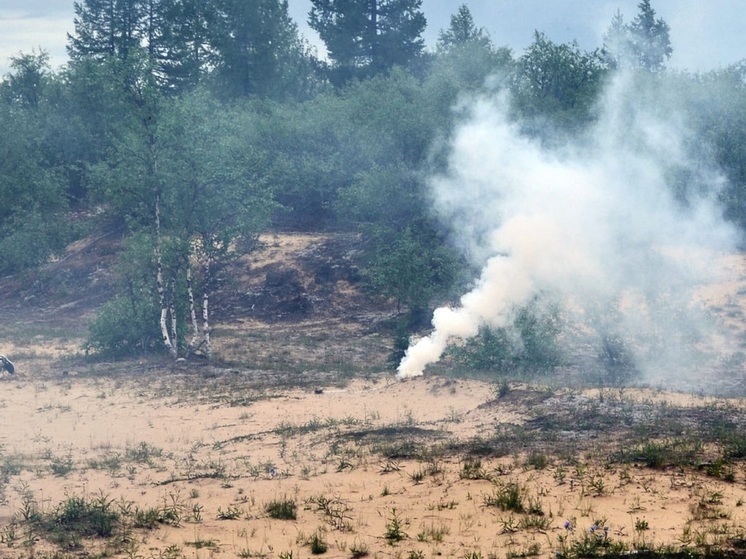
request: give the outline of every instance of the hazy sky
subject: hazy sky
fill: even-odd
[[[534,30],[542,31],[556,43],[577,40],[582,48],[591,49],[601,45],[603,33],[618,8],[628,22],[636,16],[638,0],[423,0],[422,6],[428,21],[426,36],[428,47],[433,47],[440,30],[448,26],[451,16],[463,2],[468,5],[477,25],[486,29],[497,46],[510,46],[518,56],[532,41]],[[746,58],[746,42],[743,38],[743,25],[746,20],[746,0],[651,0],[658,16],[669,22],[674,53],[670,65],[682,69],[705,70],[730,64]],[[73,31],[73,0],[1,0],[0,5],[0,76],[7,72],[10,57],[21,52],[27,53],[40,47],[49,52],[54,68],[66,62],[66,34]],[[318,38],[305,22],[311,5],[310,0],[289,0],[291,15],[309,41],[318,45]]]

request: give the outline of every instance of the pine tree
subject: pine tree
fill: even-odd
[[[324,42],[333,64],[332,79],[339,85],[355,78],[365,78],[388,70],[397,65],[408,66],[421,55],[424,49],[422,34],[426,26],[426,19],[420,8],[422,0],[312,0],[309,25],[317,31]]]
[[[85,0],[81,2],[74,2],[75,17],[74,21],[75,35],[68,35],[68,53],[73,62],[86,58],[102,59],[115,57],[124,61],[132,49],[140,47],[140,35],[143,16],[143,4],[138,0]]]
[[[629,26],[632,51],[640,68],[655,73],[664,70],[666,62],[672,54],[672,49],[670,41],[670,27],[662,18],[655,19],[656,11],[651,7],[650,0],[642,0],[638,5],[639,12]]]
[[[449,50],[453,47],[457,47],[475,43],[485,46],[492,45],[488,35],[483,28],[476,28],[473,18],[468,6],[462,4],[459,8],[456,14],[452,15],[450,19],[450,24],[447,30],[441,30],[438,37],[437,48],[439,52],[444,52]]]
[[[651,7],[650,0],[642,0],[638,5],[638,14],[631,23],[625,24],[621,12],[617,11],[612,20],[604,36],[604,44],[603,51],[606,62],[610,68],[615,69],[630,67],[653,73],[657,73],[665,69],[666,61],[671,58],[672,50],[670,39],[670,29],[667,23],[662,19],[655,17],[656,11]]]
[[[299,74],[309,56],[298,36],[297,26],[289,17],[287,0],[214,0],[215,8],[210,15],[210,42],[216,82],[225,96],[254,96],[262,98],[281,98],[298,89],[297,81],[307,77]]]

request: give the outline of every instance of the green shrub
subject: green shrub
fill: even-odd
[[[310,549],[312,554],[317,555],[326,553],[328,547],[321,534],[317,530],[313,535],[310,540]]]
[[[392,545],[405,539],[407,535],[403,530],[403,523],[395,508],[394,507],[390,518],[386,525],[386,530],[384,536],[388,543]]]
[[[30,519],[45,538],[67,549],[75,549],[80,547],[80,540],[84,538],[108,538],[112,536],[119,525],[121,515],[112,506],[112,501],[102,494],[97,498],[89,500],[76,496],[70,497],[48,514],[40,515]]]
[[[453,348],[450,352],[457,363],[470,369],[502,374],[518,371],[534,373],[547,371],[561,363],[557,339],[561,330],[559,310],[555,307],[551,307],[547,310],[539,307],[538,303],[534,302],[517,310],[512,327],[501,328],[482,327],[477,336],[469,340],[463,346]]]
[[[524,492],[520,485],[514,482],[509,482],[500,485],[493,490],[493,493],[484,497],[484,502],[485,506],[496,507],[503,511],[513,511],[518,513],[522,513],[526,511],[526,507],[523,500]]]
[[[295,520],[297,517],[297,505],[295,501],[286,498],[284,499],[271,501],[266,505],[265,510],[269,517],[276,519]]]
[[[128,240],[125,250],[120,254],[118,262],[114,270],[118,276],[117,295],[103,306],[89,326],[88,336],[84,346],[87,351],[113,357],[117,357],[163,350],[159,322],[160,306],[157,292],[154,285],[155,271],[152,240],[146,235],[135,235]]]

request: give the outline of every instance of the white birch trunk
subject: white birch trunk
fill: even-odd
[[[157,269],[156,274],[157,288],[161,310],[160,315],[160,326],[163,342],[172,357],[177,357],[176,348],[174,343],[169,333],[168,322],[168,306],[166,301],[163,275],[161,237],[160,218],[160,196],[156,195],[155,215],[156,237],[156,259]]]
[[[209,287],[211,282],[210,273],[210,258],[208,257],[205,263],[205,274],[202,301],[203,340],[205,348],[205,354],[209,360],[212,354],[212,351],[210,337],[209,312]]]
[[[186,271],[187,277],[187,286],[189,309],[193,334],[188,346],[190,352],[194,351],[198,346],[200,334],[199,326],[198,322],[193,288],[191,267],[187,262],[187,267]]]
[[[178,341],[177,318],[175,303],[176,295],[176,290],[175,279],[173,276],[170,281],[170,290],[171,294],[169,300],[169,311],[171,323],[171,339],[174,349],[173,356],[177,358],[178,350]]]

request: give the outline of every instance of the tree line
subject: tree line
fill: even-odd
[[[127,232],[119,267],[120,289],[91,325],[90,349],[110,353],[169,351],[173,357],[198,350],[210,355],[210,296],[223,267],[238,251],[250,251],[260,233],[272,228],[360,232],[366,285],[403,309],[403,332],[419,326],[436,300],[449,297],[468,274],[447,224],[440,221],[429,203],[426,176],[445,167],[445,142],[459,119],[454,107],[464,96],[510,92],[512,116],[526,133],[552,143],[580,133],[594,121],[598,97],[609,77],[622,69],[636,73],[644,86],[641,92],[688,113],[711,158],[728,175],[729,185],[721,194],[724,214],[742,227],[746,224],[746,63],[700,74],[666,68],[672,52],[668,24],[657,16],[649,0],[642,0],[629,23],[618,12],[610,23],[602,45],[588,52],[575,43],[557,44],[539,31],[523,54],[498,45],[474,20],[466,4],[458,7],[432,50],[426,50],[423,35],[427,23],[418,0],[313,0],[308,22],[326,45],[327,57],[322,59],[300,35],[285,0],[86,0],[75,3],[74,31],[68,38],[68,64],[52,71],[45,50],[17,54],[0,84],[0,261],[0,274],[35,269],[92,229],[107,224]],[[665,91],[677,91],[675,102]]]

